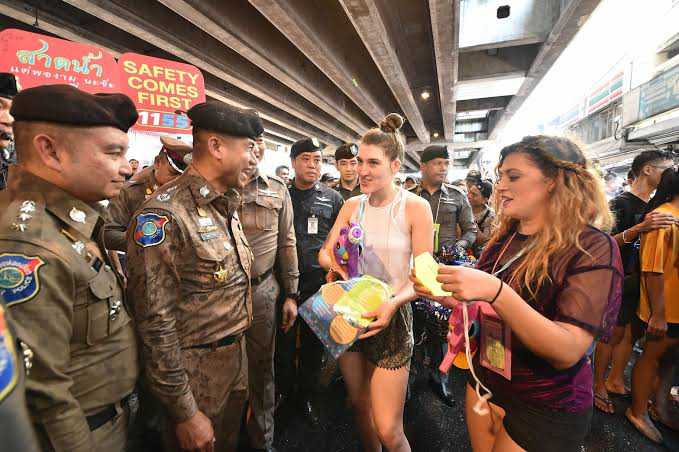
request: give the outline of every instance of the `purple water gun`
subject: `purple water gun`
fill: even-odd
[[[358,268],[359,260],[362,250],[364,234],[362,229],[358,223],[350,222],[349,226],[341,228],[339,237],[334,249],[335,260],[346,269],[349,278],[360,277]]]

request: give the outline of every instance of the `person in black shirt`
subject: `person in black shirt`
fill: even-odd
[[[291,148],[291,160],[295,175],[288,188],[292,202],[299,270],[299,292],[297,296],[298,305],[302,303],[318,291],[325,282],[325,270],[319,265],[318,254],[335,222],[338,214],[343,204],[343,200],[339,193],[319,182],[322,158],[320,144],[316,138],[307,138],[294,143]],[[281,396],[287,398],[291,396],[294,383],[298,383],[298,391],[303,413],[313,426],[319,423],[319,415],[316,404],[320,390],[320,373],[324,347],[305,322],[296,322],[295,326],[285,333],[277,335],[279,339],[277,348],[278,360],[277,380]],[[295,344],[299,328],[300,339],[299,360],[295,359]],[[298,361],[298,367],[293,365]]]
[[[625,192],[612,199],[610,204],[616,220],[612,233],[620,248],[625,274],[622,303],[620,308],[617,325],[612,337],[608,343],[598,342],[596,349],[594,364],[594,383],[595,405],[599,410],[610,414],[614,414],[614,406],[609,398],[609,394],[627,395],[630,391],[625,388],[623,374],[630,356],[633,346],[630,324],[638,306],[640,278],[638,263],[639,240],[642,232],[670,226],[677,221],[673,216],[657,212],[651,213],[644,218],[652,192],[656,189],[663,171],[673,165],[671,155],[661,151],[652,150],[639,153],[632,162],[632,169],[635,179],[629,192]],[[607,379],[605,373],[612,359],[611,371]]]

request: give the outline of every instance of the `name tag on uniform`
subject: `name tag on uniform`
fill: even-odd
[[[277,192],[272,190],[264,189],[260,189],[259,192],[260,195],[274,197],[278,198],[279,196]]]
[[[441,198],[441,202],[445,204],[455,204],[455,199],[449,198]]]
[[[203,227],[212,226],[213,224],[213,222],[211,218],[209,217],[199,217],[198,220],[199,226]]]
[[[200,234],[201,240],[205,241],[214,239],[219,238],[221,237],[221,233],[217,230],[213,231],[201,233]]]
[[[318,218],[314,216],[308,217],[307,234],[318,234]]]

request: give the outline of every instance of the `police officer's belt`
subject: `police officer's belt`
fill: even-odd
[[[115,418],[119,412],[116,408],[117,404],[123,409],[127,408],[130,399],[133,393],[126,395],[120,402],[114,404],[110,404],[100,411],[91,416],[87,416],[86,419],[91,432],[97,429]]]
[[[273,272],[273,267],[264,272],[260,275],[254,278],[251,278],[250,281],[252,286],[256,286],[260,284],[268,278]]]
[[[216,349],[224,346],[231,345],[238,341],[243,334],[241,334],[226,336],[218,340],[211,343],[206,344],[202,344],[185,347],[187,349],[211,349],[215,350]]]

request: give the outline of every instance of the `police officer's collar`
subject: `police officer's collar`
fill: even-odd
[[[270,183],[269,178],[257,168],[255,172],[254,176],[252,180],[257,181],[262,180],[268,189],[270,185]]]
[[[439,188],[432,193],[434,194],[439,191],[440,191],[447,196],[448,196],[449,192],[449,188],[445,182],[443,182]],[[421,181],[420,184],[415,187],[418,187],[414,190],[416,190],[418,195],[425,191],[429,194],[429,191],[425,189]]]
[[[312,190],[312,189],[318,192],[322,192],[323,191],[323,187],[319,180],[313,186],[308,189],[301,189],[297,187],[294,182],[295,180],[294,178],[290,180],[289,188],[293,188],[297,190],[304,191]]]
[[[203,176],[191,165],[190,165],[184,173],[179,177],[188,178],[189,188],[197,205],[202,206],[210,203],[223,194],[213,188]],[[228,197],[239,196],[235,189],[229,189],[224,195]]]
[[[66,191],[30,172],[16,168],[12,175],[13,180],[12,189],[16,192],[15,198],[20,201],[44,202],[45,209],[61,220],[87,237],[91,237],[94,228],[100,216],[99,211],[94,207],[74,197]]]

